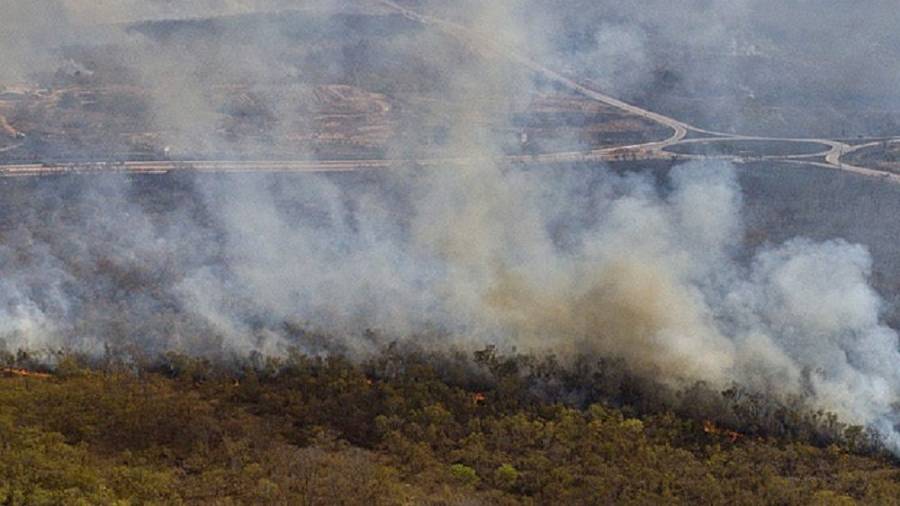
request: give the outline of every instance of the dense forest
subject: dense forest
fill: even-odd
[[[0,390],[0,504],[386,504],[474,505],[482,504],[900,504],[900,468],[867,430],[843,425],[826,413],[809,411],[799,400],[771,399],[734,388],[719,392],[700,384],[679,390],[633,376],[621,362],[584,357],[566,365],[551,357],[502,355],[490,347],[476,353],[450,352],[435,353],[391,347],[362,362],[336,357],[309,357],[298,352],[281,359],[253,358],[216,362],[172,353],[152,360],[95,359],[59,354],[45,370],[27,354],[5,355]]]

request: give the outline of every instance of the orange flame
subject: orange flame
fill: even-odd
[[[741,436],[741,434],[737,432],[725,429],[722,429],[717,426],[710,420],[705,420],[703,423],[703,429],[705,433],[710,434],[717,435],[725,437],[729,439],[731,443],[735,443]]]
[[[31,371],[25,369],[17,368],[10,368],[9,367],[0,369],[0,373],[7,376],[26,377],[36,378],[41,379],[47,379],[51,378],[51,374],[42,373]]]

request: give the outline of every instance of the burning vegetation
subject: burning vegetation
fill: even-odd
[[[865,431],[837,423],[832,417],[734,391],[719,393],[700,385],[680,392],[630,375],[622,363],[583,358],[569,368],[550,358],[503,356],[489,348],[473,356],[461,353],[440,354],[393,346],[359,364],[339,357],[319,358],[295,353],[284,359],[253,358],[228,365],[171,353],[151,361],[90,360],[61,354],[53,375],[27,373],[14,365],[28,365],[28,356],[10,357],[0,384],[0,499],[13,504],[109,503],[234,504],[460,505],[465,504],[597,504],[662,503],[709,504],[746,503],[810,504],[836,500],[848,503],[893,504],[900,495],[900,472]],[[19,463],[27,461],[30,471],[24,474]]]
[[[23,377],[41,379],[49,379],[52,377],[50,374],[33,371],[27,369],[21,368],[7,367],[0,369],[0,375],[8,377]]]

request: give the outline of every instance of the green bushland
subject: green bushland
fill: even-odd
[[[900,469],[865,429],[841,425],[832,415],[808,410],[799,400],[773,400],[733,388],[720,393],[701,384],[680,391],[630,375],[622,362],[587,358],[563,365],[552,357],[502,356],[490,347],[477,353],[433,353],[392,347],[361,363],[338,357],[311,357],[296,353],[281,359],[252,358],[225,363],[173,354],[145,362],[129,359],[88,360],[74,355],[59,355],[49,377],[0,377],[0,504],[342,504],[346,505],[601,504],[900,504]],[[22,354],[5,357],[6,365],[39,367]]]

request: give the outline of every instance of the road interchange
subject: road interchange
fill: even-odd
[[[758,161],[772,161],[808,165],[849,172],[866,177],[876,177],[894,183],[900,183],[900,174],[844,163],[844,155],[885,142],[900,142],[900,137],[855,145],[833,139],[815,138],[788,138],[740,135],[707,130],[620,100],[593,89],[553,70],[489,36],[481,34],[459,24],[418,13],[389,0],[373,0],[379,4],[411,20],[442,31],[478,49],[510,59],[544,78],[585,97],[672,129],[672,134],[665,139],[643,143],[586,150],[528,155],[512,155],[490,159],[480,158],[465,158],[338,160],[240,161],[228,160],[184,160],[68,162],[0,165],[0,177],[28,177],[75,173],[80,174],[112,173],[161,174],[178,171],[229,173],[272,172],[324,173],[387,169],[400,166],[444,166],[482,162],[522,165],[591,162],[612,162],[626,160],[668,160],[721,159],[739,163]],[[718,142],[770,142],[823,145],[823,151],[811,153],[763,154],[754,156],[721,154],[691,154],[670,152],[671,147],[693,144]],[[703,138],[688,138],[690,133],[701,134]],[[0,151],[8,151],[19,146],[15,144]]]

